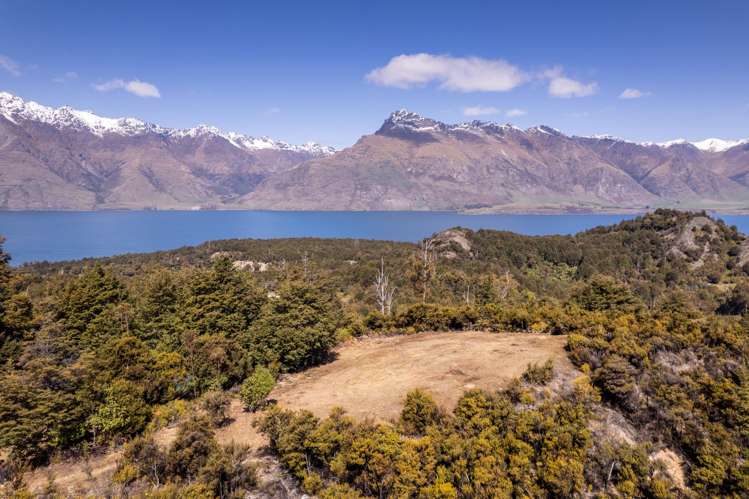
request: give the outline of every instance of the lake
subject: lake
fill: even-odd
[[[311,237],[377,239],[401,241],[417,241],[443,229],[459,226],[475,229],[485,228],[511,231],[527,235],[570,234],[601,225],[608,225],[634,217],[629,215],[576,214],[552,215],[525,215],[513,214],[469,215],[447,212],[281,212],[259,211],[125,211],[119,212],[0,212],[0,234],[6,238],[5,250],[11,254],[13,265],[36,261],[56,261],[171,249],[212,240],[232,238],[262,238]],[[749,233],[749,216],[721,216],[727,223],[737,225],[742,232]]]

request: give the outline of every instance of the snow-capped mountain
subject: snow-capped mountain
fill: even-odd
[[[234,132],[226,132],[212,126],[202,124],[189,129],[176,129],[163,127],[134,118],[109,118],[99,116],[90,111],[77,110],[67,106],[56,108],[45,106],[32,101],[28,101],[6,92],[0,92],[0,114],[11,122],[30,121],[47,124],[61,129],[86,130],[100,137],[106,134],[114,134],[124,136],[133,136],[151,133],[177,138],[211,135],[223,138],[236,147],[250,151],[262,149],[270,149],[318,154],[331,154],[335,152],[333,148],[310,142],[300,145],[293,145],[266,137],[254,137]]]
[[[394,112],[385,120],[382,130],[401,130],[413,133],[429,133],[437,131],[448,132],[483,131],[492,130],[496,132],[516,131],[528,134],[535,133],[554,135],[563,135],[560,130],[546,125],[541,125],[528,128],[524,130],[510,123],[501,124],[494,122],[477,120],[455,124],[446,124],[420,115],[405,109],[401,109]],[[715,152],[722,152],[737,146],[749,144],[749,138],[737,140],[728,140],[717,138],[710,138],[699,141],[691,141],[681,138],[663,142],[637,142],[606,134],[596,134],[585,138],[623,142],[647,146],[654,146],[666,148],[676,145],[691,145],[702,151]]]
[[[388,210],[481,209],[502,211],[553,210],[645,209],[650,206],[749,207],[749,145],[720,143],[644,145],[610,136],[582,137],[568,136],[555,128],[544,125],[521,129],[513,125],[481,121],[448,124],[402,109],[392,113],[374,134],[362,137],[356,144],[329,157],[311,160],[294,169],[271,175],[240,200],[243,205],[255,208],[289,209]]]
[[[0,93],[0,208],[13,209],[184,208],[205,207],[221,207],[246,194],[269,175],[292,168],[307,160],[334,154],[332,148],[313,143],[293,145],[266,137],[253,137],[204,125],[186,129],[171,129],[133,118],[109,118],[67,107],[52,108],[6,93]]]
[[[718,152],[722,152],[741,145],[749,143],[749,139],[735,140],[727,140],[716,138],[709,138],[704,140],[690,143],[702,151]]]
[[[47,107],[6,94],[0,94],[0,209],[81,209],[126,208],[184,209],[198,207],[246,209],[426,210],[479,209],[502,211],[643,209],[655,206],[677,206],[683,208],[749,209],[749,141],[712,139],[696,142],[638,143],[607,135],[588,137],[570,136],[546,124],[524,129],[512,125],[481,121],[449,124],[405,110],[394,111],[374,134],[363,136],[355,145],[337,152],[316,144],[292,145],[265,137],[252,137],[203,125],[187,129],[170,129],[131,118],[104,118],[88,111]]]
[[[740,145],[749,144],[749,138],[737,140],[728,140],[716,138],[710,138],[699,141],[689,141],[683,138],[679,138],[662,142],[637,142],[606,134],[595,134],[584,138],[596,139],[635,144],[648,147],[656,147],[667,148],[677,145],[690,145],[702,151],[713,152],[722,152]]]

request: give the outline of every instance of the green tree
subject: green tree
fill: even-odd
[[[247,273],[241,273],[234,269],[231,262],[225,258],[218,258],[210,269],[197,271],[188,281],[187,291],[179,307],[184,326],[200,335],[220,335],[234,339],[244,333],[249,326],[256,318],[265,299],[264,294]]]
[[[88,419],[87,423],[98,442],[105,442],[117,436],[131,436],[143,431],[151,415],[151,407],[144,401],[142,388],[134,383],[123,379],[118,379],[108,387],[104,402],[92,416]]]
[[[217,427],[223,426],[230,420],[229,415],[229,410],[231,402],[231,399],[227,393],[219,390],[214,390],[204,394],[200,401],[200,405],[213,425]]]
[[[257,366],[252,373],[243,383],[239,394],[246,409],[254,411],[260,408],[263,404],[275,385],[276,380],[272,372],[267,368],[263,366]]]
[[[216,497],[223,498],[244,497],[244,492],[254,487],[257,483],[256,469],[247,462],[251,452],[248,447],[231,443],[210,455],[206,463],[200,470],[198,480],[211,488]]]
[[[165,454],[154,440],[152,436],[140,436],[135,438],[125,446],[123,453],[123,462],[120,466],[127,464],[134,466],[137,471],[138,476],[146,477],[152,484],[158,487],[165,479],[167,470],[167,458]]]
[[[0,377],[0,447],[10,449],[12,456],[26,462],[37,464],[45,462],[52,452],[79,442],[85,435],[85,421],[90,413],[92,403],[79,395],[80,380],[72,370],[49,362],[49,359],[40,358],[24,366],[24,370],[15,370]]]
[[[304,282],[295,281],[284,284],[279,291],[279,298],[272,299],[263,307],[260,317],[251,327],[247,344],[253,363],[267,365],[278,362],[284,371],[295,371],[319,363],[326,359],[336,340],[337,318],[343,315],[336,298],[318,286]]]
[[[172,272],[160,270],[147,277],[138,301],[138,336],[152,347],[158,344],[169,350],[175,350],[179,347],[180,333],[180,322],[177,315],[179,303],[179,295],[177,283],[174,278]]]
[[[631,312],[636,310],[640,305],[639,301],[632,293],[628,287],[619,282],[615,278],[604,275],[596,275],[578,292],[574,298],[577,303],[586,310],[593,311],[602,311],[615,310],[623,312]]]
[[[247,361],[245,352],[236,342],[220,334],[198,336],[193,331],[188,331],[182,334],[182,354],[187,375],[187,379],[183,389],[196,397],[200,394],[209,389],[229,388],[243,379],[247,371]]]
[[[57,317],[62,323],[72,343],[78,352],[82,350],[94,348],[107,340],[109,335],[114,331],[126,330],[129,318],[114,312],[113,308],[127,299],[127,292],[119,280],[110,272],[106,270],[99,264],[85,272],[66,286],[59,297],[57,307]],[[103,321],[97,321],[105,312],[110,312]]]
[[[33,311],[31,301],[27,293],[16,289],[16,282],[9,266],[10,256],[4,252],[2,246],[4,240],[0,235],[0,370],[19,357],[23,340],[30,335],[33,325]]]

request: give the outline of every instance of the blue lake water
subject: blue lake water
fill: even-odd
[[[613,224],[633,216],[588,214],[574,215],[518,215],[514,214],[468,215],[445,212],[279,212],[257,211],[207,211],[191,212],[169,211],[135,211],[131,212],[0,212],[0,234],[6,238],[5,249],[11,254],[14,265],[35,261],[55,261],[169,249],[198,244],[208,240],[235,238],[327,237],[417,241],[441,230],[456,226],[505,230],[529,235],[570,234],[601,225]],[[749,216],[721,216],[727,223],[737,225],[742,232],[749,233]]]

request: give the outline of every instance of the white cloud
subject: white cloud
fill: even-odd
[[[522,116],[527,114],[527,111],[520,109],[514,108],[516,109],[511,109],[505,112],[506,117],[517,117]]]
[[[160,93],[157,87],[153,84],[137,80],[126,81],[121,79],[114,79],[103,83],[94,85],[95,89],[101,92],[106,92],[121,89],[140,97],[161,97]]]
[[[501,112],[498,108],[490,106],[485,107],[481,106],[471,106],[463,109],[463,114],[470,117],[499,114]]]
[[[63,75],[53,78],[53,81],[57,83],[63,83],[74,80],[78,78],[78,74],[76,72],[72,71],[68,71]]]
[[[267,109],[266,109],[264,113],[266,115],[273,115],[277,114],[281,112],[281,109],[278,107],[272,107]]]
[[[651,92],[644,92],[638,89],[634,88],[626,88],[619,96],[620,99],[635,99],[651,95]]]
[[[21,74],[20,65],[12,59],[10,57],[0,54],[0,67],[9,73],[14,76],[20,76]]]
[[[563,98],[578,97],[582,97],[592,95],[597,92],[598,86],[597,82],[585,83],[564,76],[562,67],[557,67],[546,71],[541,76],[549,80],[548,92],[550,96]]]
[[[420,53],[409,55],[400,55],[392,58],[385,66],[373,70],[365,76],[370,81],[378,85],[403,88],[423,85],[435,81],[440,83],[440,88],[451,91],[468,92],[486,91],[497,92],[509,91],[527,81],[527,75],[518,68],[501,59],[487,59],[472,57],[464,58]]]

